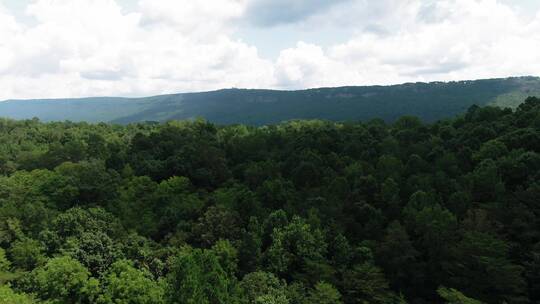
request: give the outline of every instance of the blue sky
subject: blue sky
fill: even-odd
[[[0,0],[0,95],[0,99],[17,98],[92,96],[101,95],[134,96],[217,89],[228,87],[295,89],[323,86],[388,84],[414,81],[442,81],[540,74],[540,1],[534,0],[221,0],[204,1],[184,0]]]

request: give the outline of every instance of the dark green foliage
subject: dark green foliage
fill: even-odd
[[[506,242],[486,233],[476,232],[467,232],[456,246],[455,251],[455,260],[451,265],[449,271],[449,278],[453,285],[470,295],[476,298],[483,299],[491,303],[501,299],[509,303],[527,303],[526,290],[526,283],[523,276],[524,267],[512,263],[509,257],[509,246]]]
[[[289,303],[286,293],[286,284],[284,281],[280,281],[274,274],[266,272],[255,272],[245,275],[240,283],[241,287],[248,304],[263,303],[268,303],[285,304]]]
[[[340,304],[342,303],[341,299],[341,295],[338,290],[334,289],[336,288],[330,284],[322,282],[316,284],[314,288],[310,293],[307,299],[308,303],[319,304]]]
[[[370,262],[364,262],[353,267],[345,271],[343,277],[343,285],[345,297],[345,303],[366,303],[381,304],[392,303],[396,297],[390,290],[390,289],[382,271]]]
[[[39,265],[44,261],[45,257],[43,253],[45,248],[41,243],[37,241],[32,239],[25,238],[21,240],[14,241],[9,249],[10,258],[13,262],[13,266],[20,269],[27,270],[31,270]]]
[[[540,294],[540,99],[530,98],[515,110],[492,107],[472,107],[460,117],[427,125],[415,117],[404,117],[389,125],[378,119],[365,123],[334,123],[319,121],[296,121],[264,127],[232,126],[222,127],[203,121],[119,125],[0,120],[0,303],[157,303],[325,304],[464,303],[539,303]]]
[[[166,298],[168,303],[194,303],[211,304],[216,303],[226,304],[239,302],[239,291],[236,284],[236,280],[228,264],[229,261],[223,261],[220,257],[218,250],[206,249],[196,249],[184,247],[177,256],[171,260],[171,269],[167,279],[167,283]]]

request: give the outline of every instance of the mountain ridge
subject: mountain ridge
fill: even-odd
[[[16,119],[27,119],[35,117],[45,121],[58,121],[69,120],[74,121],[126,123],[149,121],[164,121],[176,119],[191,119],[200,117],[219,124],[230,124],[241,123],[253,125],[273,124],[292,119],[321,119],[337,121],[379,119],[390,121],[404,115],[414,115],[428,122],[450,117],[463,112],[473,104],[515,107],[528,96],[540,95],[540,77],[525,76],[517,77],[441,82],[413,82],[391,85],[324,87],[299,90],[247,89],[236,88],[199,92],[169,94],[144,97],[98,97],[43,99],[12,99],[0,102],[0,116]]]

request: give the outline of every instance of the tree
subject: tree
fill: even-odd
[[[448,270],[449,278],[452,285],[458,288],[467,294],[480,300],[490,303],[502,300],[512,303],[527,303],[526,288],[526,284],[522,275],[524,270],[522,266],[512,263],[509,257],[510,246],[505,242],[488,233],[471,231],[465,233],[462,240],[457,244],[453,250],[453,258]]]
[[[434,289],[440,284],[444,278],[443,270],[444,266],[450,259],[450,246],[456,242],[457,235],[456,231],[457,227],[457,220],[453,214],[439,205],[431,207],[427,207],[415,213],[413,220],[409,225],[411,233],[416,240],[415,247],[423,253],[424,257],[427,261],[427,274],[425,284]]]
[[[399,195],[399,185],[391,178],[387,178],[381,186],[381,198],[383,205],[383,210],[385,210],[388,217],[394,219],[399,216],[399,212],[401,208],[401,203]]]
[[[403,165],[401,161],[395,157],[390,155],[384,155],[379,158],[377,165],[377,173],[380,180],[385,180],[391,178],[394,180],[399,180],[401,176],[403,169]]]
[[[77,260],[90,270],[91,273],[97,275],[103,273],[121,254],[113,240],[103,232],[83,232],[78,238],[72,237],[66,239],[66,243],[62,251],[66,255],[68,255]]]
[[[347,238],[343,234],[338,234],[330,245],[329,253],[331,254],[331,259],[334,267],[340,270],[348,268],[353,259],[353,250]]]
[[[483,304],[480,301],[467,297],[460,292],[454,289],[450,288],[451,289],[440,286],[437,290],[438,295],[445,300],[447,304]]]
[[[298,273],[302,272],[306,264],[311,261],[315,262],[324,260],[326,253],[327,246],[322,231],[312,227],[301,218],[296,216],[292,219],[291,223],[284,227],[274,229],[272,236],[272,244],[265,254],[267,262],[268,269],[276,273],[294,277]]]
[[[85,303],[90,303],[95,302],[99,286],[99,282],[95,279],[90,277],[89,271],[81,264],[77,261],[69,257],[58,257],[50,260],[42,267],[35,269],[32,273],[33,290],[43,300],[51,300],[55,303],[64,303],[68,304]]]
[[[481,162],[470,175],[471,191],[474,201],[487,202],[496,200],[504,190],[504,185],[499,174],[497,166],[493,160],[488,159]]]
[[[211,249],[214,255],[218,258],[218,262],[223,269],[229,277],[234,278],[237,272],[238,264],[238,252],[236,248],[227,240],[219,240],[213,245]]]
[[[375,258],[379,265],[381,265],[394,290],[405,291],[410,291],[412,293],[421,293],[422,281],[423,265],[419,262],[420,254],[414,247],[406,230],[399,222],[395,221],[390,224],[387,228],[385,237],[379,245],[376,252]]]
[[[529,287],[529,294],[532,301],[536,301],[540,300],[540,243],[536,243],[529,255],[529,258],[525,265],[525,273]]]
[[[322,176],[322,174],[317,166],[311,162],[307,161],[301,161],[292,172],[292,179],[297,187],[304,188],[315,187],[319,185]]]
[[[389,285],[384,276],[381,270],[370,262],[364,262],[364,263],[356,265],[343,273],[343,287],[345,292],[344,297],[345,303],[356,303],[361,304],[365,303],[376,304],[382,304],[393,303],[396,297],[394,293],[390,290]]]
[[[210,247],[211,246],[221,239],[226,239],[233,242],[237,241],[240,235],[240,219],[237,213],[221,206],[211,206],[198,221],[198,222],[193,228],[193,232],[200,244],[206,247]]]
[[[3,248],[0,248],[0,273],[9,271],[11,267],[11,262],[7,259],[5,251]]]
[[[216,304],[220,303],[225,304],[239,302],[237,286],[235,280],[223,267],[219,262],[219,258],[214,251],[207,249],[196,249],[185,247],[181,251],[172,261],[170,272],[167,278],[167,285],[165,295],[166,300],[170,303],[176,303],[180,304],[187,303]]]
[[[247,229],[243,230],[242,235],[242,239],[241,244],[239,250],[239,259],[243,262],[240,266],[243,273],[247,273],[251,272],[256,271],[260,264],[262,256],[262,228],[259,223],[258,219],[255,217],[251,217],[248,225]]]
[[[79,237],[86,232],[92,233],[97,232],[102,232],[111,237],[118,237],[123,234],[122,227],[117,218],[113,215],[102,208],[90,208],[86,209],[78,207],[68,209],[68,210],[60,214],[52,221],[51,230],[57,234],[61,239],[65,239],[69,237]]]
[[[257,187],[257,195],[262,204],[263,207],[272,210],[283,208],[290,202],[294,199],[294,186],[292,182],[282,178],[273,179],[264,181],[261,186]]]
[[[480,150],[473,155],[473,159],[479,162],[488,159],[496,160],[504,156],[509,152],[505,144],[499,140],[495,139],[486,142],[481,146]]]
[[[212,194],[217,205],[221,205],[230,210],[234,210],[238,214],[243,223],[252,216],[257,216],[261,214],[261,205],[255,193],[253,192],[247,187],[243,185],[236,184],[234,185],[229,185],[225,188],[218,189]]]
[[[109,304],[164,304],[164,290],[162,284],[154,281],[150,274],[147,272],[136,269],[131,261],[125,260],[121,260],[112,264],[102,281],[102,287],[103,293],[99,296],[98,303]]]
[[[267,248],[270,244],[272,235],[275,229],[280,229],[288,225],[289,221],[287,214],[284,210],[278,209],[269,214],[267,218],[263,221],[263,248]]]
[[[340,304],[342,303],[341,299],[341,295],[335,287],[330,284],[322,282],[320,282],[315,285],[314,289],[309,292],[308,303],[317,304]]]
[[[280,280],[271,273],[259,271],[247,274],[240,283],[240,286],[248,304],[262,303],[288,304],[289,301],[286,295],[286,283]]]
[[[83,239],[88,239],[94,237],[91,235],[99,235],[105,238],[103,234],[112,239],[120,238],[124,233],[123,228],[117,219],[110,213],[101,208],[93,208],[85,209],[76,207],[59,214],[52,222],[48,230],[40,232],[40,240],[47,245],[50,252],[57,252],[67,248],[69,244],[68,239],[72,239],[76,242]]]
[[[55,172],[68,179],[71,185],[78,190],[77,195],[72,202],[72,206],[81,206],[92,204],[104,205],[105,202],[115,197],[118,181],[118,175],[115,171],[107,170],[104,163],[100,161],[94,161],[88,162],[84,161],[79,163],[66,162],[55,168]]]
[[[45,261],[44,248],[42,244],[38,241],[29,238],[25,238],[14,242],[9,250],[9,254],[14,266],[23,270],[31,270]]]
[[[17,240],[21,240],[25,237],[24,233],[22,229],[20,220],[16,218],[8,218],[0,221],[0,245],[7,247]]]
[[[158,229],[158,218],[155,212],[157,202],[155,197],[156,195],[157,184],[148,177],[144,176],[142,177],[134,177],[130,179],[120,188],[118,198],[114,205],[108,208],[113,209],[113,213],[117,215],[125,227],[133,229],[138,233],[146,236],[155,235]]]
[[[30,296],[25,294],[17,293],[11,289],[9,285],[0,285],[0,304],[33,304],[38,303]]]
[[[192,226],[194,221],[201,216],[205,202],[200,198],[199,194],[195,192],[190,180],[185,177],[178,177],[174,176],[161,182],[158,186],[155,193],[157,202],[156,202],[154,211],[157,217],[159,234],[158,232],[158,238],[177,230]]]

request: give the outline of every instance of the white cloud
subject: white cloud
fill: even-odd
[[[232,38],[229,34],[232,29],[231,20],[241,15],[243,6],[241,0],[218,0],[219,10],[215,10],[206,2],[182,1],[186,6],[179,6],[177,1],[140,1],[138,13],[124,14],[120,6],[113,0],[37,0],[26,11],[37,20],[37,24],[20,31],[17,24],[0,25],[1,37],[8,37],[5,45],[0,45],[0,54],[8,53],[0,63],[0,99],[13,98],[62,97],[106,95],[149,95],[182,91],[203,90],[225,87],[268,87],[272,85],[273,69],[271,62],[259,58],[256,48]]]
[[[15,55],[14,50],[10,42],[15,40],[20,29],[14,18],[10,14],[8,10],[0,4],[0,37],[3,37],[0,40],[0,74],[6,71],[11,65],[11,63]]]
[[[279,75],[289,76],[281,79],[281,83],[288,83],[295,87],[308,87],[319,86],[322,79],[329,79],[326,74],[329,70],[342,76],[341,84],[387,84],[411,81],[450,80],[501,77],[516,75],[540,75],[540,39],[539,14],[534,21],[523,17],[507,6],[501,4],[494,0],[441,0],[425,6],[425,1],[408,1],[407,6],[400,10],[403,18],[390,18],[395,21],[387,25],[392,31],[373,32],[363,31],[345,43],[328,47],[324,51],[319,49],[317,60],[306,61],[305,58],[312,58],[314,52],[300,45],[293,49],[283,51],[278,62],[286,61],[288,65],[280,67]],[[298,73],[287,73],[288,67],[294,67],[294,71],[303,71],[301,81],[297,78]],[[291,54],[295,54],[296,60],[291,60]],[[370,22],[364,22],[361,26],[367,26]],[[385,21],[389,18],[382,16]]]
[[[270,9],[277,5],[287,10],[287,2],[266,0],[223,0],[203,1],[181,0],[141,0],[132,13],[126,13],[115,0],[35,0],[27,8],[27,14],[36,21],[31,24],[18,23],[13,13],[0,6],[0,99],[90,96],[103,95],[139,96],[186,91],[194,91],[233,87],[266,88],[299,88],[323,86],[385,84],[413,81],[449,80],[540,74],[540,14],[523,16],[518,10],[495,0],[346,0],[331,3],[318,0],[326,9],[314,9],[309,1],[295,1],[285,21],[276,17],[277,22],[292,22],[302,30],[346,27],[355,33],[348,40],[336,45],[320,45],[304,42],[283,50],[275,61],[261,58],[256,47],[235,37],[239,27],[247,25],[245,21],[257,15],[276,12],[253,11],[256,7]]]
[[[174,0],[141,0],[139,3],[139,8],[142,13],[142,24],[148,26],[158,26],[173,28],[184,35],[188,35],[197,40],[205,40],[214,38],[218,34],[230,33],[230,23],[243,15],[246,5],[247,0],[220,0],[204,1]]]

